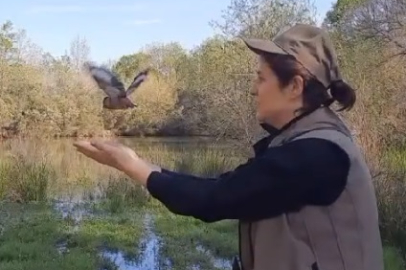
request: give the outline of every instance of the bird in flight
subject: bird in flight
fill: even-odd
[[[120,109],[127,109],[136,107],[137,105],[131,101],[130,96],[146,79],[149,71],[149,68],[143,70],[136,75],[130,85],[126,90],[122,81],[110,70],[104,67],[100,66],[96,66],[88,62],[84,64],[84,68],[89,72],[97,84],[99,88],[105,92],[107,96],[103,100],[103,107],[107,109],[115,110]]]

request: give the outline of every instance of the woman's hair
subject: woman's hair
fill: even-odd
[[[330,95],[328,92],[321,82],[320,82],[315,78],[292,56],[266,53],[262,53],[261,56],[277,76],[282,87],[287,86],[296,75],[298,75],[302,77],[304,81],[303,98],[304,107],[299,110],[306,111],[310,111],[318,108],[321,106],[329,106],[336,100],[342,107],[337,111],[350,110],[353,106],[356,100],[356,97],[354,89],[346,83],[342,81],[333,82],[330,87]]]

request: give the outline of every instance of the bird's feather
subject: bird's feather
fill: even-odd
[[[109,70],[103,67],[99,67],[88,64],[87,63],[87,68],[90,73],[100,89],[104,91],[108,96],[113,97],[125,97],[126,93],[125,90],[124,85],[119,79],[116,74],[115,74]]]
[[[131,83],[126,92],[126,95],[129,96],[138,88],[140,84],[144,82],[147,77],[149,70],[150,69],[146,69],[142,71],[135,76],[132,83]]]

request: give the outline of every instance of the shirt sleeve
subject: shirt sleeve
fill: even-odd
[[[185,174],[152,172],[147,181],[147,188],[152,196],[164,204],[171,212],[182,215],[191,216],[206,222],[213,222],[226,219],[235,219],[252,221],[274,217],[286,212],[299,211],[304,205],[314,205],[325,206],[333,203],[339,196],[345,187],[350,164],[348,156],[338,145],[326,140],[314,138],[295,140],[282,146],[269,148],[263,155],[249,160],[235,169],[209,181],[205,178]]]
[[[188,180],[194,179],[195,180],[200,180],[204,179],[205,180],[215,181],[225,177],[232,172],[225,172],[216,177],[214,177],[204,178],[189,174],[187,174],[180,172],[176,172],[168,169],[162,168],[161,167],[161,172],[164,174],[181,179]],[[239,168],[238,166],[237,169]]]
[[[162,174],[169,175],[167,176],[178,178],[178,179],[191,180],[191,179],[194,180],[203,179],[213,181],[217,180],[219,178],[202,178],[194,175],[182,173],[181,172],[177,172],[169,170],[170,169],[161,168],[161,170]]]

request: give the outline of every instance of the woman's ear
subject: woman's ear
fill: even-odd
[[[289,93],[293,99],[295,99],[301,96],[303,92],[304,86],[304,81],[302,77],[298,75],[297,75],[293,77],[289,86]]]

